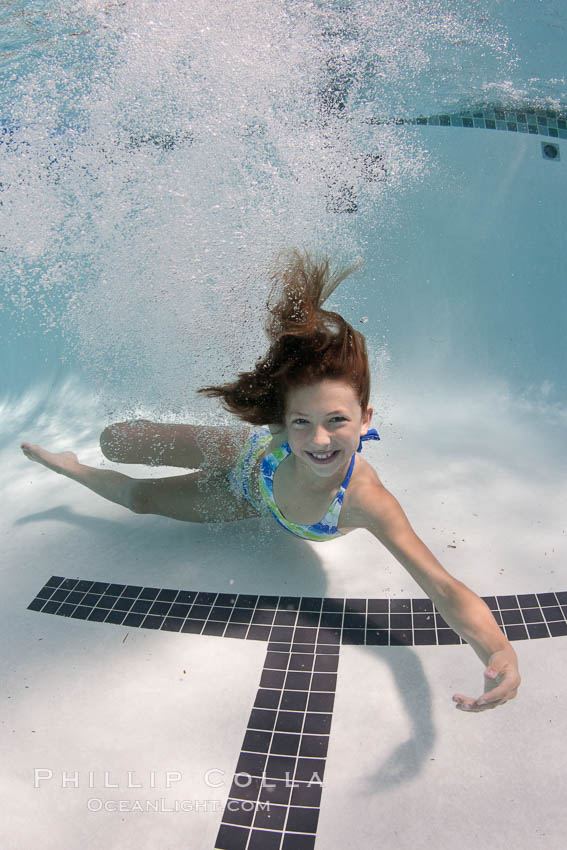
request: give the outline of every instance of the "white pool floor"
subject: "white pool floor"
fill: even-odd
[[[169,632],[75,619],[28,610],[28,606],[51,576],[214,593],[336,598],[424,598],[423,592],[371,536],[362,531],[325,545],[303,543],[263,519],[216,526],[197,526],[159,517],[135,515],[26,460],[16,447],[23,438],[57,449],[75,448],[83,462],[101,464],[94,430],[73,445],[39,425],[30,433],[16,435],[2,450],[4,508],[1,515],[3,594],[2,794],[5,802],[1,845],[8,850],[25,847],[191,848],[213,850],[266,659],[266,641]],[[342,646],[315,842],[316,850],[433,848],[563,849],[567,818],[565,814],[564,671],[567,653],[565,636],[515,641],[523,682],[518,699],[493,711],[472,715],[457,711],[450,697],[457,692],[480,696],[483,666],[469,646]],[[556,430],[552,426],[520,457],[514,450],[530,423],[510,428],[491,456],[464,445],[463,458],[456,457],[446,430],[425,446],[415,430],[397,422],[385,428],[405,439],[386,440],[366,455],[404,506],[417,531],[451,573],[483,596],[567,591],[565,571],[564,482],[552,463]],[[261,850],[277,845],[268,828],[260,845]],[[137,466],[130,474],[148,474]]]

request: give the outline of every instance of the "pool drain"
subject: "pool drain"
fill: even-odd
[[[553,143],[547,142],[542,142],[541,145],[542,151],[542,155],[544,159],[560,161],[560,154],[559,145]]]

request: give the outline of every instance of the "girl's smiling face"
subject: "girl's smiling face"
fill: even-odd
[[[293,453],[311,473],[324,478],[331,477],[344,467],[358,447],[361,435],[367,432],[374,411],[369,406],[363,415],[355,389],[342,380],[325,379],[314,384],[291,389],[287,394],[285,421],[290,447]]]

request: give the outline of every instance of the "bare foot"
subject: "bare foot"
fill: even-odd
[[[33,445],[23,441],[21,448],[25,456],[31,460],[35,461],[60,474],[67,474],[73,470],[79,463],[77,455],[70,451],[66,451],[59,453],[51,453],[37,445]]]

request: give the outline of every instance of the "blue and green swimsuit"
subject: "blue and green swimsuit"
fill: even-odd
[[[274,497],[273,488],[273,479],[275,471],[281,462],[292,452],[288,441],[262,459],[259,477],[259,488],[264,504],[258,504],[251,491],[250,483],[252,470],[259,456],[265,451],[271,440],[272,436],[267,425],[252,431],[237,460],[235,467],[227,476],[233,490],[237,496],[244,495],[248,502],[261,514],[265,514],[267,509],[284,529],[307,540],[322,542],[345,535],[338,530],[339,517],[346,491],[353,471],[356,453],[353,453],[348,471],[334,499],[322,520],[315,524],[306,526],[287,520],[280,511]],[[363,441],[372,439],[379,440],[379,435],[375,429],[370,429],[366,435],[361,436],[357,452],[361,451]]]

